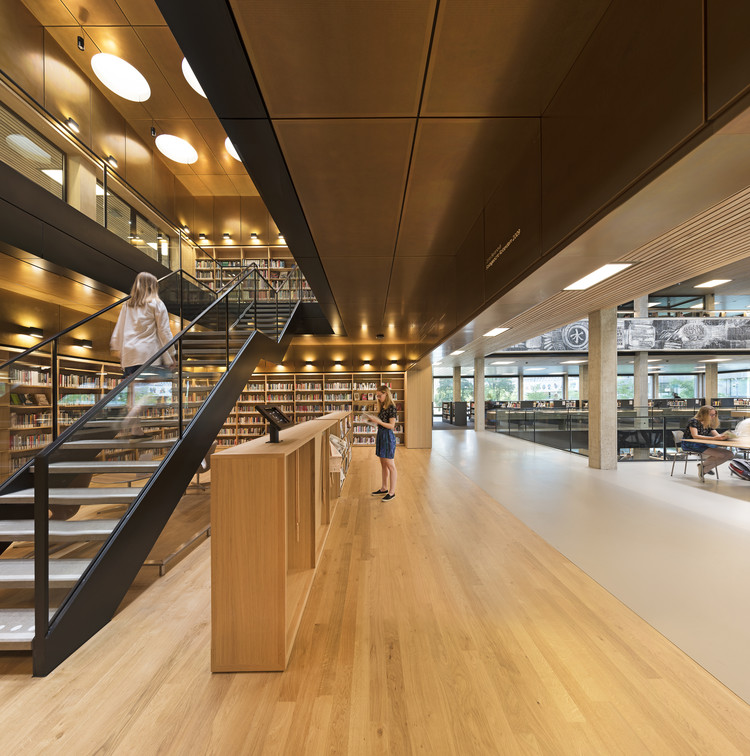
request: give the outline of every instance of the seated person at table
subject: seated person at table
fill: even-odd
[[[734,455],[729,449],[710,444],[696,442],[691,439],[720,440],[725,440],[725,435],[717,433],[718,419],[716,408],[708,406],[702,406],[686,426],[682,443],[682,450],[703,454],[703,459],[698,468],[702,466],[701,475],[712,474],[715,467],[732,459]]]

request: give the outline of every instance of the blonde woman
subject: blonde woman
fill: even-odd
[[[113,352],[119,354],[124,376],[126,377],[136,371],[172,339],[168,313],[158,294],[158,281],[153,274],[142,272],[137,275],[131,291],[130,299],[122,306],[109,346]],[[123,431],[125,435],[140,436],[144,435],[137,418],[141,408],[133,402],[134,386],[128,390],[128,404],[130,410],[126,418]],[[173,350],[167,350],[154,365],[172,368],[175,362]]]
[[[382,501],[391,501],[395,496],[397,477],[395,462],[395,456],[396,440],[394,431],[396,423],[396,409],[389,386],[381,385],[376,392],[376,397],[379,411],[377,416],[367,414],[366,416],[369,422],[377,426],[376,445],[375,452],[381,463],[381,488],[371,493],[382,497]]]
[[[727,435],[716,432],[719,424],[716,408],[704,405],[698,411],[694,417],[688,422],[684,432],[682,446],[684,450],[703,454],[703,459],[699,464],[699,472],[702,480],[705,475],[714,475],[713,470],[719,465],[732,459],[734,455],[729,449],[705,443],[699,443],[693,440],[725,440]]]

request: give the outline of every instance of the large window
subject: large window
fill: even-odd
[[[563,395],[563,376],[524,376],[523,385],[523,399],[541,401],[562,399]]]
[[[568,381],[568,394],[566,398],[572,400],[576,400],[580,399],[580,380],[579,376],[569,376]]]
[[[725,374],[718,377],[718,397],[723,398],[739,397],[742,398],[750,397],[750,371],[737,372]]]
[[[686,399],[696,397],[696,377],[693,375],[670,375],[667,374],[658,376],[658,398],[681,398]]]
[[[617,399],[634,399],[634,380],[633,376],[617,376]]]
[[[485,401],[518,401],[518,388],[519,382],[517,377],[513,376],[487,376],[485,379]]]

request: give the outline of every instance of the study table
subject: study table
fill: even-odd
[[[736,439],[728,440],[711,439],[713,440],[690,438],[684,439],[695,443],[709,445],[726,448],[733,448],[740,449],[744,451],[750,451],[750,436],[738,436]],[[701,480],[705,479],[700,475]]]

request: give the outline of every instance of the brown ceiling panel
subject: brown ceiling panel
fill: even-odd
[[[154,0],[117,0],[117,3],[127,18],[130,24],[137,26],[161,26],[166,27],[166,23],[157,6]]]
[[[434,116],[540,116],[609,4],[611,0],[504,0],[500,2],[467,2],[463,0],[442,0],[440,7],[421,115]]]
[[[248,175],[230,175],[230,179],[232,182],[237,193],[245,197],[260,197],[257,189]]]
[[[231,5],[258,79],[271,118],[374,116],[414,116],[419,103],[425,64],[433,23],[435,0],[356,2],[344,0],[322,3],[299,0],[260,3],[254,0],[232,0]]]
[[[64,121],[71,116],[80,126],[79,138],[84,144],[91,145],[90,98],[90,83],[82,73],[70,61],[58,44],[46,32],[45,37],[44,72],[45,90],[44,107],[60,121]]]
[[[45,26],[60,25],[74,26],[89,25],[99,26],[120,25],[126,24],[127,20],[116,0],[71,0],[24,0],[24,3]]]
[[[544,233],[543,248],[552,248],[611,201],[701,126],[703,119],[703,93],[702,54],[703,24],[701,3],[665,0],[659,3],[613,3],[554,98],[542,121]]]
[[[43,54],[44,34],[42,27],[19,0],[10,0],[0,4],[0,69],[39,102],[43,102],[44,74]]]
[[[197,197],[211,196],[208,188],[200,176],[190,173],[181,173],[177,171],[174,171],[178,181],[182,183],[192,196]]]
[[[275,121],[274,126],[323,264],[329,256],[381,257],[393,254],[415,122],[410,119],[385,119],[331,120],[319,119],[308,121]]]
[[[226,149],[225,142],[227,136],[220,122],[215,118],[197,119],[194,117],[193,119],[197,129],[208,146],[216,160],[221,164],[223,172],[229,175],[246,175],[246,170],[243,164],[232,157]]]
[[[340,307],[342,304],[379,303],[382,312],[387,292],[388,278],[392,260],[390,257],[370,258],[364,266],[361,259],[349,257],[338,258],[334,257],[327,257],[324,262],[325,271],[332,288],[336,294],[336,300]]]
[[[750,46],[748,42],[748,30],[750,26],[750,4],[745,0],[707,0],[707,76],[708,114],[711,118],[723,107],[738,95],[747,91],[750,78]]]
[[[509,165],[516,165],[519,152],[527,152],[533,144],[538,152],[539,119],[439,119],[419,120],[398,244],[397,254],[411,256],[454,254],[479,216],[499,182],[507,175]],[[538,174],[537,163],[524,166]],[[524,193],[523,202],[529,201],[528,195]],[[531,201],[538,202],[538,193]]]
[[[236,189],[230,177],[224,174],[199,174],[202,180],[211,195],[220,196],[224,195],[227,196],[237,195]]]
[[[463,321],[484,305],[485,299],[484,283],[485,265],[484,230],[485,216],[480,215],[458,251],[455,262],[456,314],[459,321]]]

